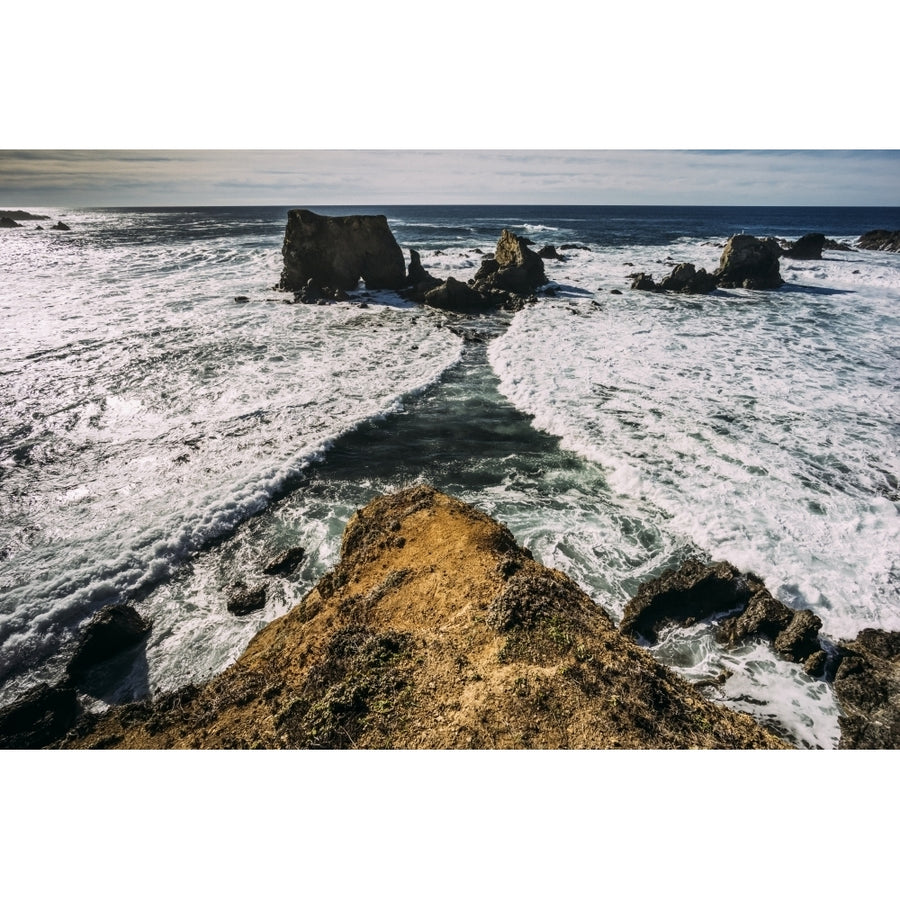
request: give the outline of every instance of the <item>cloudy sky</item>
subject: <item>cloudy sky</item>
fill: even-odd
[[[900,151],[576,150],[429,150],[183,150],[179,151],[101,150],[0,150],[0,208],[27,206],[183,205],[203,204],[350,205],[440,203],[522,203],[808,205],[900,205]]]
[[[636,0],[595,11],[575,0],[507,5],[464,0],[428,9],[416,0],[382,0],[377,4],[292,4],[263,0],[225,15],[182,0],[157,0],[152,12],[125,13],[113,0],[44,0],[39,4],[14,4],[5,13],[8,33],[19,37],[5,48],[6,87],[0,122],[0,207],[116,205],[498,203],[900,205],[900,135],[893,109],[895,35],[870,16],[819,16],[776,0],[757,0],[752,15],[714,0],[684,0],[678,5]]]

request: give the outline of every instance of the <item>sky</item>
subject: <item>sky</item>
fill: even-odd
[[[437,203],[783,205],[900,205],[900,150],[463,150],[151,150],[26,150],[0,149],[0,208],[37,207],[225,205],[359,205]]]
[[[773,0],[756,0],[752,13],[711,0],[683,0],[678,5],[636,0],[593,11],[577,0],[556,0],[552,6],[523,0],[515,7],[470,0],[426,8],[411,0],[382,0],[377,4],[292,4],[263,0],[212,15],[200,1],[156,0],[152,14],[130,13],[110,0],[45,0],[40,4],[15,4],[5,12],[8,33],[19,36],[5,47],[6,87],[0,123],[0,208],[124,205],[367,205],[417,203],[523,203],[900,206],[900,120],[893,114],[894,32],[879,25],[879,14],[823,16]]]

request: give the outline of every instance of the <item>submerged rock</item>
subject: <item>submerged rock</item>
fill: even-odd
[[[384,215],[355,215],[338,217],[322,216],[305,209],[294,209],[289,212],[282,252],[284,265],[279,287],[286,290],[301,290],[311,278],[329,288],[355,289],[362,278],[369,289],[398,289],[404,286],[406,278],[404,258]]]
[[[237,662],[191,694],[116,708],[72,731],[61,747],[477,748],[650,747],[785,747],[784,743],[747,716],[713,703],[618,632],[607,615],[569,578],[534,561],[506,528],[470,506],[424,485],[374,500],[351,518],[343,535],[340,561],[292,611],[259,631]]]
[[[841,735],[839,747],[850,749],[900,749],[900,632],[887,632],[877,629],[865,629],[853,640],[839,644],[840,657],[834,680],[834,691],[841,709],[839,720]]]

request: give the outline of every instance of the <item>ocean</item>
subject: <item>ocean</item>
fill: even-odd
[[[35,221],[0,233],[0,705],[59,675],[82,627],[104,605],[128,601],[154,623],[149,639],[85,698],[93,708],[156,694],[207,678],[234,661],[261,626],[290,610],[337,559],[341,533],[351,513],[378,494],[424,480],[498,517],[541,561],[570,575],[617,620],[640,583],[695,554],[760,574],[775,597],[820,616],[826,641],[853,638],[863,627],[900,628],[900,254],[826,250],[821,261],[780,261],[785,285],[776,291],[720,290],[706,297],[643,293],[629,288],[634,271],[664,276],[680,261],[715,269],[725,240],[735,232],[794,239],[812,230],[849,243],[871,228],[900,228],[900,208],[407,206],[313,208],[321,214],[384,213],[407,258],[414,247],[431,275],[470,279],[505,227],[541,245],[576,245],[544,265],[554,293],[518,312],[464,317],[416,306],[390,291],[358,291],[347,304],[287,305],[277,290],[287,207],[33,209],[69,224],[70,232],[37,230]],[[691,681],[729,676],[706,694],[772,725],[800,746],[834,748],[839,736],[833,689],[758,643],[725,651],[703,624],[666,631],[652,652]],[[269,600],[261,611],[239,618],[226,611],[225,595],[238,581],[250,587],[266,580]],[[279,551],[298,545],[307,553],[292,577],[264,576],[262,567]]]

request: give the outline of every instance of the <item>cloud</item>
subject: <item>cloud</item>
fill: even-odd
[[[403,150],[152,150],[0,150],[0,205],[20,204],[46,206],[275,204],[279,205],[354,205],[440,203],[541,203],[743,205],[900,205],[900,151],[622,150]]]

